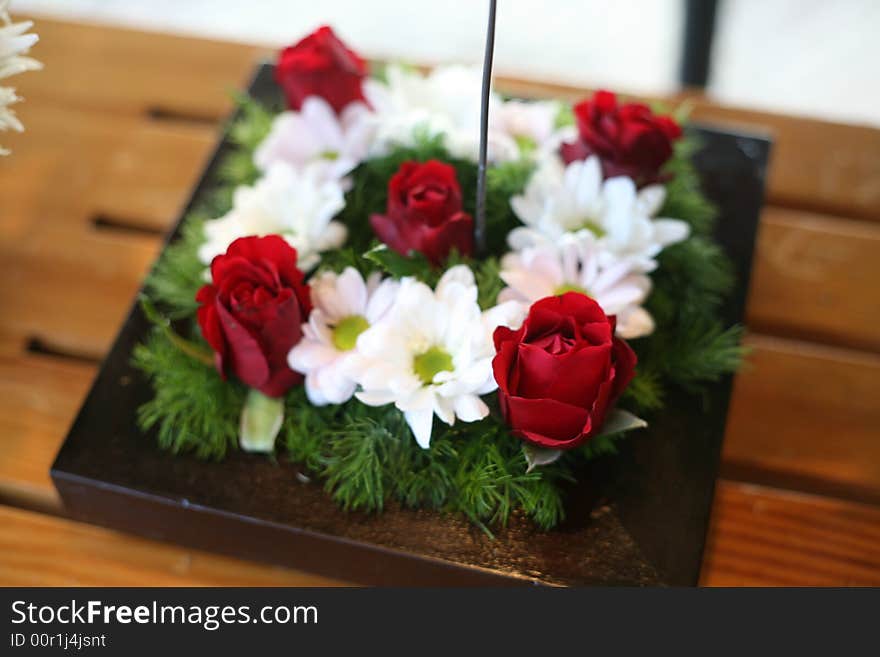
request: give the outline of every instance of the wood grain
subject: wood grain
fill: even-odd
[[[3,444],[4,457],[0,460],[0,503],[9,504],[56,513],[60,512],[60,503],[49,476],[49,469],[64,436],[90,386],[97,369],[96,365],[33,354],[18,354],[0,358],[0,435],[4,435]]]
[[[267,48],[88,25],[74,25],[38,18],[41,40],[35,54],[48,65],[45,72],[16,79],[24,96],[35,102],[60,102],[67,106],[142,114],[158,109],[166,115],[211,121],[224,117],[230,107],[229,91],[240,87],[257,59],[273,55]],[[681,95],[692,103],[694,119],[759,130],[773,136],[775,149],[769,177],[769,194],[771,202],[789,207],[880,220],[880,130],[762,112],[719,106],[703,96],[690,93]],[[504,91],[526,95],[549,95],[571,99],[583,97],[585,90],[567,86],[500,78],[497,86]]]
[[[718,487],[701,583],[711,586],[880,586],[880,510],[876,507],[722,481]]]
[[[85,108],[99,111],[143,115],[151,112],[166,116],[177,116],[184,121],[217,121],[226,115],[232,105],[232,92],[242,87],[248,78],[256,61],[268,54],[266,48],[85,24],[73,24],[36,17],[40,41],[32,53],[45,64],[44,72],[16,78],[16,85],[28,102],[34,104],[57,103],[67,108]]]
[[[880,261],[875,254],[880,252],[880,226],[829,216],[769,207],[763,213],[752,273],[753,281],[748,307],[747,319],[750,326],[758,331],[808,339],[880,352],[880,298],[876,286],[880,276]]]
[[[60,518],[0,506],[0,585],[9,586],[339,586],[342,582],[293,570],[261,565],[132,537],[112,531],[76,523]]]
[[[748,342],[754,350],[746,367],[738,374],[728,420],[723,454],[725,474],[797,486],[880,503],[880,406],[877,401],[880,388],[880,355],[756,335],[752,335]]]

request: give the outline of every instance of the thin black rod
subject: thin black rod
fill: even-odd
[[[494,49],[496,14],[496,0],[490,0],[488,23],[483,67],[482,86],[479,153],[476,208],[475,238],[477,253],[485,254],[486,242],[486,225],[485,208],[486,186],[487,148],[488,133],[489,105]]]

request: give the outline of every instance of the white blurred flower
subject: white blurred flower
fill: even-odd
[[[498,105],[490,115],[490,129],[507,136],[516,147],[515,157],[544,157],[557,149],[565,137],[565,133],[556,128],[556,119],[559,113],[560,105],[555,101],[536,101],[508,100]]]
[[[395,145],[412,145],[417,131],[424,130],[429,136],[444,135],[447,148],[453,156],[476,161],[478,153],[482,78],[479,68],[456,66],[437,67],[426,75],[414,70],[397,66],[389,66],[386,70],[386,83],[372,79],[364,83],[364,93],[374,112],[377,129],[374,152],[382,155]],[[519,151],[515,141],[512,137],[492,127],[489,134],[488,149],[490,160],[502,160],[515,159]],[[500,97],[493,93],[490,98],[490,117],[497,113],[502,104]]]
[[[365,281],[356,269],[348,267],[339,276],[333,272],[321,272],[310,281],[312,308],[308,323],[303,324],[303,338],[290,352],[288,360],[291,369],[305,374],[305,388],[309,401],[315,405],[340,404],[350,399],[356,388],[354,377],[363,359],[355,348],[359,335],[382,318],[393,303],[399,284],[391,279],[381,280],[381,276],[377,271]]]
[[[24,21],[17,23],[13,23],[8,13],[9,0],[0,0],[0,79],[28,71],[43,68],[39,61],[25,55],[38,40],[38,34],[25,34],[33,25],[32,21]],[[20,132],[25,129],[10,106],[22,99],[15,94],[13,87],[0,86],[0,131],[13,130]],[[0,147],[0,155],[7,155],[9,151]]]
[[[637,261],[630,258],[608,257],[592,234],[585,231],[577,234],[565,234],[558,244],[543,244],[507,254],[502,258],[500,277],[508,286],[498,295],[499,302],[514,300],[530,304],[540,299],[572,291],[582,293],[594,298],[606,314],[617,316],[617,334],[623,338],[636,338],[650,334],[654,329],[653,319],[642,306],[651,290],[651,280],[641,272]]]
[[[350,103],[339,116],[325,100],[315,95],[304,100],[300,111],[284,111],[274,119],[270,132],[255,151],[254,162],[261,171],[266,171],[274,162],[283,161],[299,171],[311,166],[318,171],[318,178],[325,180],[341,180],[366,158],[376,127],[371,111],[361,102]]]
[[[434,290],[414,278],[402,278],[395,303],[385,317],[360,335],[356,348],[366,359],[356,378],[362,389],[355,396],[366,405],[377,406],[393,403],[402,411],[419,445],[423,448],[429,448],[434,414],[450,426],[457,419],[466,422],[479,421],[490,411],[480,397],[496,388],[491,362],[495,354],[491,334],[499,324],[516,325],[522,321],[521,303],[503,304],[483,313],[477,303],[477,289],[473,274],[465,265],[449,268]]]
[[[556,157],[547,157],[531,177],[523,195],[511,197],[511,206],[525,226],[512,230],[508,236],[509,245],[515,250],[546,242],[556,242],[565,234],[587,231],[595,235],[602,247],[613,256],[636,258],[645,272],[656,266],[653,259],[663,248],[687,238],[690,232],[688,224],[678,219],[654,218],[666,198],[663,185],[650,185],[638,191],[632,179],[620,176],[602,181],[601,167],[597,157],[593,156],[582,161],[575,161],[566,166]]]
[[[297,250],[299,268],[306,271],[319,264],[321,252],[338,248],[344,243],[347,233],[345,225],[331,220],[344,206],[343,192],[338,181],[321,180],[318,171],[308,168],[298,172],[285,162],[276,162],[270,166],[266,174],[252,186],[242,186],[235,190],[232,209],[223,217],[205,222],[204,229],[206,240],[199,250],[199,259],[208,265],[214,257],[225,252],[231,242],[241,237],[256,235],[278,234]]]

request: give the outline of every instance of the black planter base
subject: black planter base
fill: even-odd
[[[270,462],[264,458],[236,452],[219,464],[160,451],[153,434],[144,435],[136,425],[136,409],[152,396],[151,387],[129,363],[133,347],[147,335],[149,324],[136,304],[128,317],[53,466],[52,478],[72,518],[213,551],[300,568],[351,582],[391,585],[495,585],[533,583],[556,585],[616,584],[637,585],[692,585],[698,580],[731,387],[729,378],[713,386],[704,397],[671,396],[661,417],[652,418],[652,426],[625,441],[621,454],[594,462],[569,492],[566,523],[552,532],[542,532],[520,517],[490,538],[463,519],[436,512],[391,508],[379,515],[342,512],[316,482],[303,483],[295,464]],[[694,157],[707,194],[722,210],[717,236],[737,267],[739,286],[726,311],[729,322],[742,322],[769,147],[765,139],[696,127],[704,146]],[[260,100],[277,99],[269,65],[259,69],[249,91]],[[229,144],[222,142],[193,195],[194,200],[216,184],[215,171]]]

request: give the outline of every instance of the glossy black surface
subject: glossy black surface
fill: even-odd
[[[662,416],[628,442],[620,456],[595,461],[569,494],[566,524],[551,532],[539,532],[529,522],[516,518],[492,540],[460,518],[432,512],[391,508],[378,516],[340,511],[316,482],[302,483],[296,464],[268,462],[265,458],[237,453],[218,464],[160,451],[153,435],[144,435],[135,424],[136,409],[152,395],[149,384],[130,365],[131,350],[147,333],[149,324],[135,304],[103,366],[53,466],[51,474],[71,517],[190,546],[291,566],[357,582],[400,585],[497,584],[534,582],[567,585],[598,584],[694,584],[698,579],[731,386],[727,378],[698,399],[674,394]],[[740,288],[725,310],[731,323],[742,320],[769,147],[765,139],[696,127],[705,145],[695,158],[708,194],[721,209],[718,237],[736,264]],[[250,90],[259,99],[278,101],[269,66],[260,68]],[[195,191],[193,201],[215,184],[215,169],[227,146],[222,143]]]

